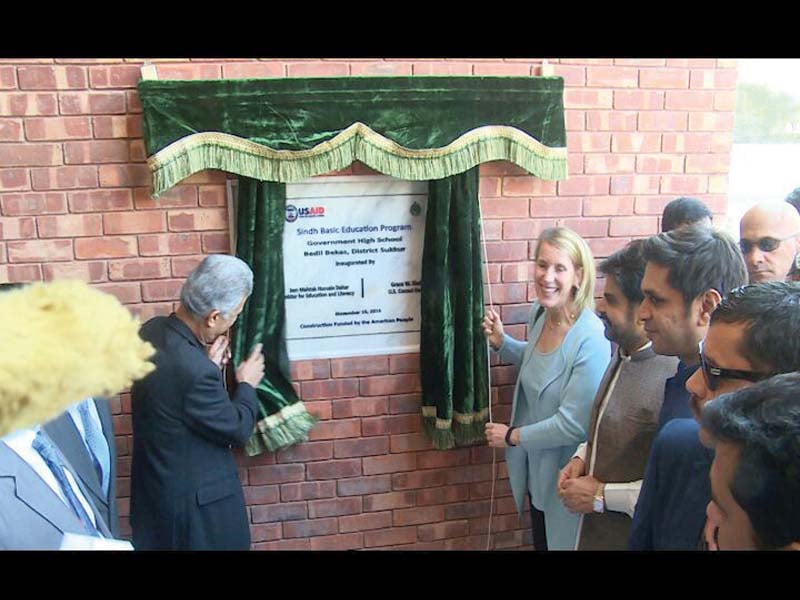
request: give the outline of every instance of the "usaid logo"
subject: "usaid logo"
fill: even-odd
[[[293,205],[286,205],[286,221],[291,223],[297,220],[297,218],[304,217],[324,217],[325,213],[325,207],[321,206],[307,207],[302,207],[298,208]]]

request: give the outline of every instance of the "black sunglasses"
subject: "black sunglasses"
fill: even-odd
[[[739,246],[743,254],[747,255],[755,245],[763,252],[773,252],[779,247],[781,243],[798,235],[799,234],[794,234],[781,239],[767,236],[759,239],[755,242],[745,239],[740,239]]]
[[[762,373],[730,369],[725,369],[713,366],[709,364],[704,356],[702,342],[699,344],[699,358],[706,384],[710,390],[716,391],[719,386],[719,380],[724,379],[736,379],[754,382],[760,381],[771,376],[771,373]]]

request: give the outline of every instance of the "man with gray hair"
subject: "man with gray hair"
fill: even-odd
[[[143,325],[139,335],[156,348],[156,370],[132,386],[133,446],[131,481],[131,522],[134,549],[177,550],[247,550],[250,546],[249,524],[232,445],[242,445],[250,438],[257,417],[256,388],[263,376],[264,362],[260,343],[236,369],[237,389],[230,395],[226,391],[221,370],[229,356],[227,332],[236,320],[252,290],[253,274],[248,265],[238,258],[225,255],[209,255],[190,273],[181,291],[179,309],[167,317],[155,317]]]

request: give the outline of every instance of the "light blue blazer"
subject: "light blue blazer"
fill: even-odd
[[[521,342],[505,334],[500,353],[501,360],[517,365],[519,372],[514,393],[511,420],[512,425],[519,427],[520,444],[506,449],[507,468],[513,495],[519,511],[523,511],[525,491],[529,491],[534,506],[544,512],[548,549],[574,549],[580,514],[569,512],[563,505],[556,492],[558,472],[572,457],[579,443],[586,440],[594,400],[611,356],[611,345],[604,335],[603,322],[590,310],[583,310],[557,350],[555,376],[545,382],[537,397],[527,400],[534,418],[532,423],[515,422],[518,404],[525,399],[524,385],[531,380],[536,364],[533,351],[545,321],[545,313],[533,324],[539,304],[534,302],[531,310],[528,328],[529,334],[528,341]]]

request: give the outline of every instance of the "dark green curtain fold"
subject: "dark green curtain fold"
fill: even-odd
[[[424,429],[436,447],[442,449],[483,441],[484,424],[488,421],[488,378],[487,345],[479,327],[484,311],[478,189],[478,167],[464,173],[430,182],[422,270],[420,358],[422,385],[422,408]]]
[[[290,381],[288,356],[286,351],[283,255],[283,230],[285,215],[285,184],[261,181],[240,177],[237,201],[237,236],[236,255],[249,264],[254,272],[253,292],[235,326],[232,352],[234,365],[246,357],[257,343],[262,343],[265,360],[265,375],[257,389],[260,415],[255,432],[246,446],[248,455],[259,454],[266,450],[273,451],[307,439],[307,433],[317,420],[305,410]]]

